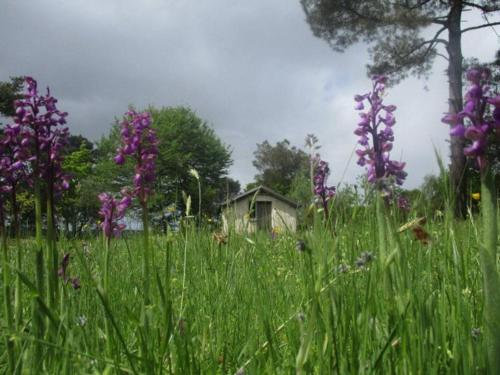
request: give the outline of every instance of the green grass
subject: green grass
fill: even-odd
[[[104,253],[101,239],[85,241],[59,241],[59,253],[70,252],[72,257],[68,271],[70,275],[80,277],[82,288],[76,291],[68,284],[63,286],[58,308],[45,312],[45,324],[50,318],[58,330],[44,341],[44,371],[49,374],[125,373],[177,374],[244,374],[351,374],[456,374],[485,373],[486,355],[482,334],[472,335],[473,328],[483,330],[482,278],[478,261],[478,241],[475,221],[455,222],[445,218],[425,224],[432,239],[428,246],[416,241],[410,231],[390,236],[388,253],[392,253],[392,264],[382,264],[377,256],[377,228],[374,211],[357,210],[337,226],[335,236],[318,225],[310,232],[289,236],[283,233],[273,240],[268,235],[246,236],[230,234],[227,245],[218,245],[208,230],[187,229],[169,237],[158,235],[151,237],[154,269],[151,279],[151,305],[144,307],[142,291],[142,237],[128,237],[111,243],[110,284],[107,299],[99,289]],[[20,330],[11,334],[27,372],[33,339],[31,328],[30,300],[37,295],[27,285],[34,282],[34,241],[25,240],[23,244],[25,281],[23,321]],[[376,258],[362,269],[354,264],[364,251],[371,251]],[[8,366],[4,340],[0,340],[0,372]],[[296,239],[306,241],[306,252],[296,251]],[[105,337],[105,319],[111,327],[112,337]],[[111,356],[106,355],[106,340],[110,340]],[[13,265],[15,248],[12,240],[10,252]],[[5,320],[2,316],[1,325],[2,333],[6,333]],[[339,265],[349,265],[348,272],[341,272]]]

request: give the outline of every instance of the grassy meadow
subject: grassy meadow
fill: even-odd
[[[478,217],[457,223],[446,215],[430,220],[423,226],[430,236],[428,244],[418,240],[412,230],[398,232],[397,227],[411,219],[390,215],[387,261],[381,262],[378,253],[376,210],[359,208],[344,214],[332,234],[319,219],[311,230],[294,234],[280,233],[273,237],[264,233],[246,236],[232,233],[221,243],[214,239],[212,230],[183,226],[179,232],[166,235],[156,234],[150,238],[153,257],[150,305],[143,305],[141,260],[142,254],[142,236],[127,235],[111,242],[107,298],[103,295],[101,278],[105,252],[102,238],[58,241],[58,252],[71,254],[67,274],[80,279],[80,288],[75,290],[69,282],[60,281],[57,308],[41,308],[48,338],[39,343],[31,331],[31,306],[36,297],[34,262],[35,241],[22,240],[22,317],[11,336],[17,351],[16,367],[31,374],[30,351],[37,342],[43,350],[42,373],[53,374],[327,374],[455,374],[486,373],[486,353],[483,340],[483,291],[478,256]],[[14,260],[17,249],[10,239],[9,256],[12,266],[11,287],[15,282]],[[0,371],[7,368],[5,343],[1,340]],[[6,333],[6,323],[1,319],[2,332]]]

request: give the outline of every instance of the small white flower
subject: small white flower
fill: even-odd
[[[77,318],[77,324],[82,327],[86,325],[87,319],[85,316],[86,315],[82,315]]]

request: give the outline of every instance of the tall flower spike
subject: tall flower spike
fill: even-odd
[[[465,102],[464,109],[457,114],[446,114],[441,121],[452,126],[450,133],[453,136],[467,139],[471,143],[463,149],[465,155],[475,159],[479,168],[483,171],[487,165],[487,152],[490,145],[496,140],[500,144],[500,95],[496,95],[492,94],[490,88],[487,84],[491,74],[488,68],[473,68],[468,70],[466,76],[469,83],[469,89],[465,95]]]
[[[120,222],[125,215],[127,209],[130,205],[132,200],[131,195],[123,189],[121,198],[116,198],[107,193],[101,193],[98,197],[101,203],[101,207],[99,214],[102,219],[102,224],[101,224],[105,237],[109,239],[113,236],[115,237],[119,237],[126,226]]]
[[[8,141],[14,148],[14,155],[17,162],[27,162],[36,163],[37,170],[32,165],[30,169],[36,174],[31,178],[39,178],[52,183],[54,188],[54,192],[57,193],[69,187],[69,176],[62,171],[62,148],[68,143],[69,132],[67,127],[62,127],[66,122],[67,113],[57,109],[57,99],[52,96],[48,87],[45,95],[39,94],[36,81],[30,77],[25,77],[25,93],[22,99],[15,101],[16,112],[13,125],[8,125],[5,130]]]
[[[0,142],[0,175],[3,179],[2,185],[1,189],[9,192],[16,188],[17,184],[22,180],[26,179],[27,175],[26,155],[23,144],[23,139],[20,133],[20,127],[18,126],[6,125],[3,130],[3,136]]]
[[[313,161],[315,168],[315,172],[313,180],[314,184],[314,192],[325,213],[325,217],[328,218],[328,203],[335,195],[336,191],[335,187],[331,186],[327,186],[327,180],[330,173],[329,166],[327,162],[320,159],[319,155],[316,155]]]
[[[358,143],[361,147],[355,151],[358,156],[358,164],[361,166],[366,166],[368,181],[372,183],[380,183],[387,179],[394,179],[397,185],[402,185],[407,175],[404,169],[405,163],[400,162],[390,159],[390,151],[392,150],[394,139],[393,127],[396,121],[393,113],[397,107],[393,105],[385,105],[382,98],[385,88],[386,76],[374,76],[372,82],[373,82],[372,91],[362,95],[356,95],[354,99],[356,103],[355,109],[359,111],[360,120],[357,129],[353,132],[359,137]]]
[[[122,146],[116,151],[118,152],[114,159],[117,164],[123,164],[127,156],[133,157],[135,164],[135,173],[133,181],[135,187],[134,192],[141,202],[146,202],[148,197],[151,192],[151,186],[155,178],[156,160],[158,156],[158,141],[155,133],[151,126],[152,122],[150,112],[145,112],[139,113],[129,109],[121,123],[121,134]]]

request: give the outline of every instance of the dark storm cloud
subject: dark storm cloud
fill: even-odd
[[[313,132],[321,138],[323,157],[332,164],[334,184],[339,181],[345,169],[345,180],[352,181],[362,172],[353,159],[348,165],[356,140],[352,132],[356,119],[351,98],[355,93],[366,91],[369,86],[364,70],[367,55],[365,46],[355,46],[343,54],[335,54],[324,42],[312,37],[298,0],[244,2],[231,0],[167,1],[7,1],[2,4],[0,16],[0,51],[0,81],[14,75],[32,74],[43,85],[50,85],[62,108],[70,113],[71,130],[94,139],[107,132],[114,118],[121,115],[130,103],[142,108],[150,104],[158,106],[188,105],[211,124],[223,141],[232,146],[235,163],[230,174],[245,183],[251,180],[255,172],[251,165],[256,143],[268,139],[273,142],[286,138],[301,147],[305,134]],[[438,121],[446,107],[446,83],[442,65],[438,64],[425,92],[422,81],[409,80],[394,89],[388,100],[398,105],[395,155],[408,161],[410,168],[409,185],[416,186],[435,163],[431,142],[446,155],[447,130]],[[474,50],[470,54],[490,59],[496,46],[494,37],[470,44]]]

